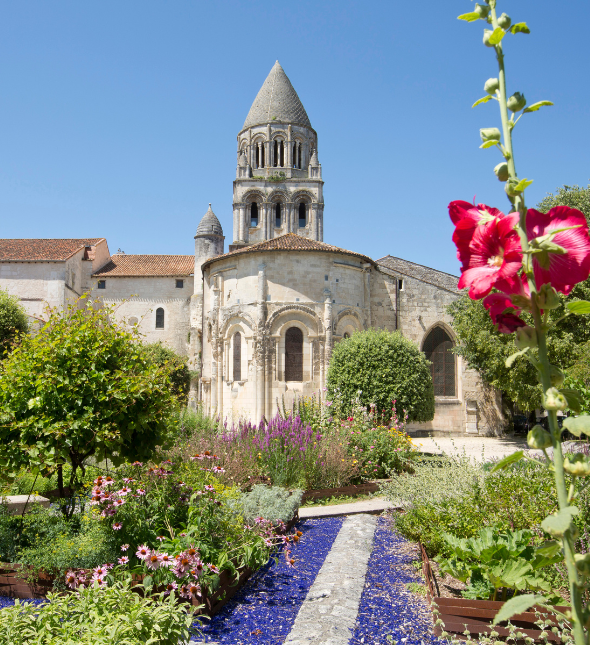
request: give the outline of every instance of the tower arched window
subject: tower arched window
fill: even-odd
[[[279,144],[279,156],[280,166],[283,167],[285,166],[284,160],[285,152],[285,147],[284,142],[282,139]]]
[[[251,206],[250,223],[251,227],[257,227],[259,222],[259,217],[258,206],[257,202],[252,202]]]
[[[260,146],[258,145],[256,145],[256,168],[260,168]]]
[[[302,167],[302,147],[300,143],[298,146],[298,168],[301,169]]]
[[[285,381],[290,381],[303,382],[303,332],[297,327],[292,327],[287,330],[285,338]]]
[[[236,332],[233,336],[233,381],[241,381],[241,350],[242,340],[240,332]]]
[[[265,144],[263,143],[260,144],[261,156],[261,165],[260,167],[264,168],[265,166]]]
[[[165,313],[163,308],[159,306],[156,310],[155,329],[164,329],[165,317]]]
[[[454,343],[446,331],[441,327],[436,327],[429,332],[424,343],[423,350],[428,360],[431,361],[431,371],[433,382],[435,396],[439,396],[456,397],[456,360],[452,350]]]
[[[293,161],[293,167],[295,168],[299,167],[297,165],[297,143],[293,143],[293,151],[292,155]]]
[[[275,205],[275,226],[276,228],[280,228],[282,224],[282,218],[281,205],[278,201]]]
[[[303,201],[299,205],[298,209],[299,221],[299,228],[303,228],[306,226],[307,222],[307,212],[306,205]]]
[[[275,139],[273,147],[274,147],[274,157],[273,166],[276,167],[279,165],[279,151],[278,140]]]

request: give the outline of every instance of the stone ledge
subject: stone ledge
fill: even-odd
[[[31,510],[35,505],[39,505],[45,508],[49,508],[50,504],[50,500],[44,497],[36,495],[18,495],[14,496],[8,496],[0,498],[0,503],[5,504],[9,513],[13,515],[22,514],[26,506],[27,512]]]

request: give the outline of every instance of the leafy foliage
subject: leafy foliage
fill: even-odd
[[[261,517],[268,520],[275,522],[281,521],[286,523],[292,519],[301,503],[303,491],[297,489],[291,492],[276,486],[255,485],[250,493],[244,493],[240,501],[240,506],[245,520],[249,523],[254,522],[257,517]]]
[[[50,594],[49,601],[40,606],[16,601],[15,606],[0,611],[0,645],[26,645],[34,642],[43,645],[108,645],[114,643],[125,643],[129,645],[144,645],[157,643],[161,645],[176,645],[180,642],[187,642],[193,632],[191,625],[194,619],[186,604],[179,604],[173,593],[166,597],[162,594],[151,598],[145,598],[131,590],[130,582],[126,581],[104,588],[94,585],[73,594]]]
[[[188,367],[187,361],[187,357],[181,356],[168,347],[165,346],[160,342],[144,345],[146,356],[158,366],[166,369],[169,374],[171,389],[174,394],[184,406],[187,402],[191,379],[191,373]]]
[[[27,315],[16,296],[9,295],[7,291],[0,289],[0,359],[11,348],[18,337],[29,330],[29,325]]]
[[[389,413],[392,401],[396,400],[396,411],[400,416],[406,412],[410,421],[428,421],[434,417],[434,398],[432,381],[428,361],[415,345],[400,333],[373,329],[361,332],[355,332],[351,338],[342,341],[335,346],[331,357],[327,381],[329,398],[341,397],[344,412],[350,412],[357,395],[365,406],[375,404],[378,413]]]
[[[71,467],[69,487],[78,486],[77,472],[91,455],[99,461],[108,458],[116,463],[149,457],[156,446],[164,441],[175,399],[170,391],[167,369],[159,367],[149,360],[134,334],[113,322],[110,308],[95,309],[90,305],[79,309],[73,306],[64,311],[53,310],[49,321],[35,337],[25,337],[0,367],[0,465],[5,475],[14,477],[22,466],[44,474],[51,474],[68,462]]]

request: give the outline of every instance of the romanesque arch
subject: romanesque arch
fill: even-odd
[[[441,322],[434,325],[425,333],[422,343],[422,350],[430,362],[435,396],[450,397],[454,399],[457,395],[457,361],[452,349],[455,344],[454,335],[448,326]]]
[[[286,305],[274,311],[268,319],[266,325],[266,332],[269,334],[279,334],[281,329],[289,322],[290,319],[280,320],[286,316],[290,317],[299,314],[306,318],[311,324],[310,328],[315,334],[320,335],[325,334],[323,322],[316,312],[311,308],[300,305]]]

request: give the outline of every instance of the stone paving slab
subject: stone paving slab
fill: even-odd
[[[292,629],[283,645],[348,645],[352,635],[364,586],[368,560],[372,550],[377,518],[366,513],[347,517],[297,616]]]
[[[300,519],[323,517],[344,516],[359,514],[379,514],[387,509],[394,507],[390,502],[384,499],[370,499],[362,501],[345,504],[327,506],[305,507],[300,507],[299,512]]]

